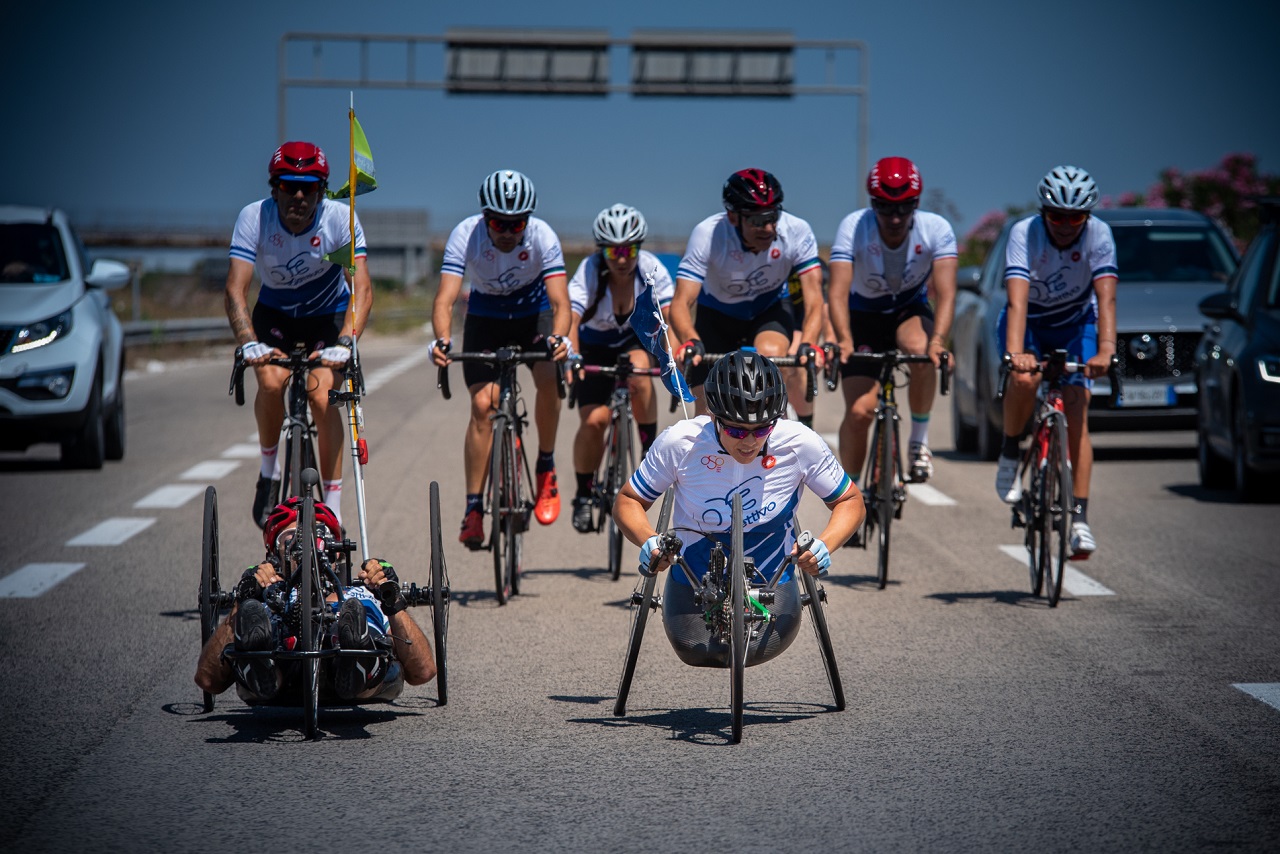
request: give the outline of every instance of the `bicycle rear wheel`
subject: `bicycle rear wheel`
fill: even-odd
[[[201,648],[205,645],[216,630],[220,611],[219,539],[216,491],[213,486],[208,486],[205,493],[203,519],[202,564],[199,597],[199,607],[201,623]],[[206,713],[213,712],[215,703],[215,695],[205,691],[203,695],[203,706]]]
[[[506,417],[498,414],[493,421],[493,433],[489,474],[489,506],[491,517],[490,547],[492,552],[495,581],[496,597],[499,605],[505,605],[511,594],[511,588],[507,576],[507,563],[505,551],[507,540],[507,521],[511,514],[508,510],[509,500],[506,485]]]
[[[842,683],[835,657],[833,646],[825,617],[822,592],[815,578],[796,567],[795,572],[800,576],[807,599],[807,604],[810,609],[811,621],[823,659],[824,667],[832,693],[835,711],[845,710],[845,700]]]
[[[610,468],[610,488],[606,499],[612,501],[618,494],[630,475],[630,455],[631,433],[630,420],[622,415],[614,424],[615,440],[611,445],[614,455]],[[609,514],[608,538],[609,558],[609,568],[611,577],[615,582],[619,579],[622,567],[622,547],[625,539],[614,521],[611,506],[603,511]]]
[[[744,547],[742,497],[740,493],[734,492],[732,508],[732,520],[730,578],[729,590],[730,630],[731,714],[731,743],[740,743],[742,736],[744,699],[743,695],[745,662],[747,650],[746,621],[746,575]]]
[[[437,687],[440,706],[447,704],[447,639],[450,596],[449,585],[444,553],[440,511],[439,484],[432,480],[429,489],[429,508],[431,555],[430,560],[432,617]]]
[[[877,582],[880,590],[887,586],[890,552],[890,528],[895,514],[894,493],[895,472],[894,465],[894,427],[893,412],[885,407],[876,422],[874,451],[877,455],[877,466],[878,470],[876,486],[877,496]]]
[[[1048,463],[1045,472],[1045,503],[1046,524],[1044,530],[1045,541],[1042,550],[1046,557],[1046,593],[1050,607],[1056,607],[1060,598],[1063,578],[1068,556],[1073,504],[1073,493],[1072,474],[1069,463],[1065,418],[1060,415],[1054,419],[1050,441]]]
[[[649,613],[656,605],[654,595],[657,579],[656,575],[641,578],[630,598],[631,617],[628,646],[625,654],[623,670],[620,678],[617,696],[613,709],[613,714],[620,717],[626,715],[626,705]],[[673,489],[668,489],[664,496],[656,531],[665,532],[669,526],[673,510],[674,494]]]

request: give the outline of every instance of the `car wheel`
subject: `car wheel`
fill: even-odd
[[[1206,417],[1208,402],[1202,393],[1198,405],[1197,446],[1197,458],[1200,483],[1204,489],[1223,489],[1233,487],[1233,475],[1232,466],[1215,452],[1211,445]]]
[[[1243,397],[1237,388],[1235,399],[1232,438],[1233,465],[1234,471],[1234,486],[1237,500],[1244,502],[1256,501],[1262,498],[1262,477],[1248,465],[1246,433],[1246,418]]]
[[[101,379],[99,375],[94,379],[85,416],[85,421],[78,434],[72,439],[62,443],[62,465],[67,468],[96,469],[102,468],[105,455],[105,428],[102,409],[102,398]]]
[[[125,419],[126,414],[125,405],[125,393],[122,368],[118,375],[115,399],[111,406],[105,419],[104,427],[105,459],[115,461],[121,460],[125,457],[126,442]]]
[[[976,448],[979,458],[985,461],[994,461],[998,458],[1003,442],[1003,431],[992,423],[990,412],[993,405],[994,392],[987,388],[987,370],[979,359],[975,384],[977,392],[977,405],[978,415],[976,429]]]
[[[959,395],[954,387],[951,393],[951,413],[952,435],[954,448],[957,452],[971,454],[977,451],[978,446],[977,429],[965,423],[961,415],[958,401]]]

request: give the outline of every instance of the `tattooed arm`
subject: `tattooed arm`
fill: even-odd
[[[246,261],[232,257],[226,283],[225,308],[231,327],[238,344],[242,345],[255,340],[248,300],[250,286],[253,278],[254,266]]]

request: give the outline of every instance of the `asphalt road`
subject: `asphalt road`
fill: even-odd
[[[47,449],[0,457],[0,586],[29,564],[63,564],[76,570],[36,597],[0,598],[0,848],[7,851],[268,850],[307,844],[418,851],[957,850],[1277,850],[1280,846],[1280,710],[1236,685],[1280,701],[1279,506],[1238,505],[1198,487],[1191,434],[1130,433],[1101,435],[1090,516],[1101,547],[1054,611],[1030,595],[1024,563],[1000,548],[1021,542],[992,489],[994,466],[951,454],[945,400],[934,417],[935,493],[913,495],[895,533],[890,585],[875,589],[873,552],[842,550],[835,556],[827,612],[849,706],[835,713],[813,634],[806,629],[782,658],[747,671],[744,742],[728,744],[728,674],[682,666],[651,620],[625,720],[610,715],[629,624],[623,604],[637,576],[631,569],[615,584],[604,574],[605,538],[575,534],[567,517],[526,537],[524,593],[504,608],[495,605],[489,554],[465,552],[452,539],[461,509],[463,398],[443,402],[424,363],[424,335],[365,342],[367,373],[380,384],[365,401],[371,459],[366,475],[372,551],[396,563],[404,580],[427,582],[427,483],[441,482],[453,601],[449,638],[450,702],[439,707],[434,684],[410,689],[393,705],[321,710],[322,741],[303,741],[298,709],[250,709],[229,692],[205,715],[194,683],[203,487],[215,484],[221,504],[223,576],[259,559],[262,540],[248,513],[256,470],[252,416],[224,395],[230,358],[169,365],[128,379],[128,455],[99,472],[62,472]],[[566,494],[576,413],[566,411],[557,447]],[[819,400],[818,429],[831,434],[840,415],[835,395]],[[801,516],[816,531],[823,508],[811,498]],[[354,530],[354,491],[348,478],[344,510]],[[82,545],[95,530],[120,544]],[[414,613],[430,634],[427,608]]]

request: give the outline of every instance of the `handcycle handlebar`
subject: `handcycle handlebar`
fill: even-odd
[[[1030,372],[1046,374],[1046,380],[1053,381],[1065,375],[1083,372],[1086,366],[1085,362],[1069,361],[1065,350],[1055,350],[1049,357],[1041,359],[1035,369]],[[1107,375],[1112,387],[1112,393],[1108,404],[1108,408],[1117,408],[1124,393],[1119,368],[1118,355],[1112,354],[1108,363]],[[1006,352],[1002,358],[1000,373],[1000,381],[995,400],[1002,400],[1006,390],[1009,376],[1014,370],[1012,366],[1012,355]]]
[[[900,365],[907,364],[932,364],[932,358],[926,354],[909,354],[896,350],[889,350],[884,352],[854,352],[845,357],[848,362],[870,362],[880,364],[886,372]],[[941,375],[940,386],[940,393],[945,396],[949,394],[950,386],[950,353],[943,352],[939,358]]]
[[[554,361],[550,352],[526,352],[514,347],[501,347],[496,351],[446,353],[448,360],[465,362],[469,361],[486,363],[498,366],[520,364],[531,364],[544,361]],[[437,386],[446,400],[451,399],[451,392],[447,365],[438,367],[438,377]],[[566,393],[563,371],[556,371],[558,395],[562,400]]]

